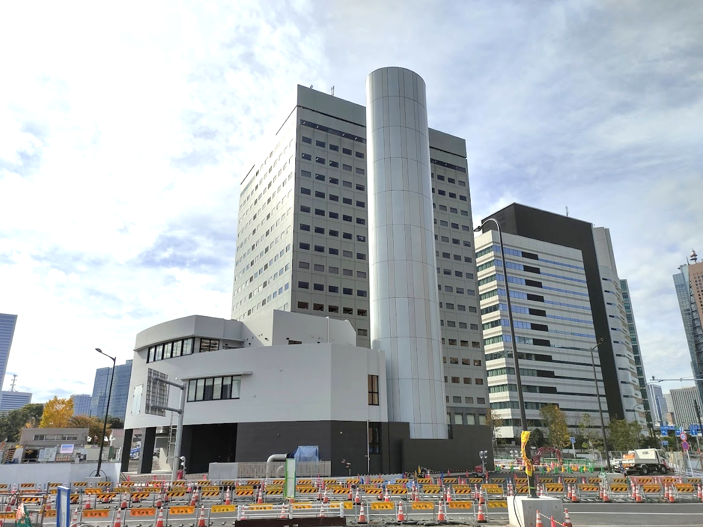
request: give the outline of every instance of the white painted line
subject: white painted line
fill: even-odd
[[[569,511],[570,517],[571,515],[588,514],[611,515],[632,515],[637,514],[656,515],[679,516],[677,515],[686,516],[703,516],[703,513],[674,513],[652,512],[641,511],[637,512],[615,512],[613,511],[607,512],[587,511],[589,512],[579,511]]]

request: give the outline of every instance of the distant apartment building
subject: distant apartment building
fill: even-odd
[[[661,387],[655,384],[647,384],[648,396],[651,407],[651,412],[654,428],[659,428],[663,425],[668,424],[665,418],[669,410]]]
[[[128,360],[125,364],[116,366],[108,414],[113,417],[117,417],[124,420],[126,412],[130,381],[132,369],[132,360]],[[105,415],[106,410],[112,367],[104,367],[96,370],[93,390],[90,407],[90,415],[101,417]]]
[[[693,424],[698,424],[698,414],[696,410],[696,405],[699,413],[701,410],[701,399],[696,386],[694,386],[677,389],[671,389],[669,393],[672,405],[669,409],[673,414],[675,422],[678,426],[682,426],[687,429]]]
[[[648,388],[648,383],[643,360],[639,341],[628,280],[621,278],[620,283],[622,296],[627,320],[631,345],[637,373],[637,378],[643,402],[642,404],[644,409],[648,428],[653,429],[654,427],[653,410],[652,406],[653,402],[650,396]]]
[[[17,315],[0,313],[0,391],[4,385],[4,381],[7,371],[7,366],[15,330],[17,319]]]
[[[90,415],[91,411],[91,395],[87,394],[75,394],[71,396],[74,406],[74,416],[84,415],[86,416]]]
[[[503,234],[505,258],[503,263],[497,230],[490,230],[475,238],[480,303],[491,409],[503,422],[496,435],[504,439],[519,438],[521,425],[506,293],[506,281],[509,286],[528,426],[542,426],[539,409],[546,405],[556,404],[565,412],[570,426],[577,426],[585,412],[589,414],[593,423],[599,422],[598,400],[592,365],[595,361],[604,414],[608,409],[598,355],[593,352],[593,362],[589,350],[597,344],[583,260],[579,250],[510,234]]]
[[[703,327],[701,322],[703,318],[703,262],[698,262],[697,254],[693,250],[689,262],[679,267],[679,272],[673,276],[679,305],[690,355],[692,372],[695,379],[703,379]],[[703,400],[703,382],[695,381],[699,391],[699,397]]]
[[[27,404],[30,404],[32,399],[33,394],[30,392],[8,391],[2,391],[0,395],[0,414],[2,414],[21,408]]]

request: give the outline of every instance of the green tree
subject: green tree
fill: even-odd
[[[589,413],[584,413],[581,418],[578,427],[580,438],[579,444],[582,444],[583,448],[591,451],[598,450],[602,450],[603,446],[603,442],[599,433],[594,430],[593,421]]]
[[[124,428],[124,424],[123,420],[118,417],[114,417],[110,416],[108,418],[108,426],[112,429],[122,429]]]
[[[88,428],[90,437],[94,440],[99,440],[102,434],[103,422],[99,417],[80,415],[78,416],[73,416],[69,421],[69,427],[74,428]],[[110,438],[111,430],[109,423],[106,432],[106,436]]]
[[[641,436],[641,426],[635,421],[629,423],[625,420],[615,419],[611,419],[609,426],[609,440],[614,451],[627,451],[635,449],[639,447]]]
[[[557,448],[564,448],[570,444],[570,437],[566,417],[563,411],[556,405],[546,405],[541,408],[540,412],[543,421],[547,427],[548,433],[547,441],[548,445]]]
[[[39,427],[42,428],[68,428],[70,420],[73,416],[74,407],[72,398],[59,399],[56,395],[54,398],[48,401],[44,406],[44,410]]]
[[[4,440],[10,443],[16,443],[20,437],[21,429],[28,428],[37,427],[42,417],[44,404],[28,404],[21,408],[9,412],[5,415],[0,417],[0,441]]]
[[[543,431],[540,428],[536,428],[531,431],[530,441],[534,446],[538,448],[546,445],[546,442]]]

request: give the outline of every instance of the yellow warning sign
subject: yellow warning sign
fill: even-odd
[[[195,506],[173,506],[169,508],[169,513],[173,515],[182,515],[193,514],[195,510]],[[212,512],[220,512],[214,509],[218,507],[235,507],[233,506],[212,506]]]
[[[0,512],[0,519],[9,520],[14,520],[16,515],[16,513],[14,512]]]
[[[95,488],[85,488],[84,490],[84,494],[89,495],[95,495],[101,493],[99,492],[103,492],[99,489]]]
[[[129,512],[130,516],[155,516],[156,514],[156,509],[154,508],[142,508],[138,509],[129,509]]]
[[[371,510],[394,510],[395,506],[393,503],[387,502],[377,502],[375,503],[371,503]]]
[[[622,493],[630,491],[627,485],[628,484],[611,484],[610,487],[610,492]]]
[[[82,513],[83,518],[104,518],[109,517],[110,509],[92,509],[90,510],[84,510]]]
[[[447,504],[450,510],[451,509],[471,509],[473,504],[472,502],[468,501],[452,501]]]
[[[660,485],[658,484],[646,484],[641,487],[643,492],[646,493],[660,493],[662,489]]]
[[[203,492],[215,492],[219,493],[220,491],[220,487],[216,486],[203,486],[199,489]]]
[[[488,504],[488,508],[507,508],[507,501],[503,500],[497,500],[495,501],[489,501]]]
[[[579,484],[578,487],[580,491],[585,492],[597,492],[601,489],[598,485],[584,484]]]
[[[434,504],[431,502],[412,502],[411,510],[434,510]]]
[[[213,505],[211,508],[211,513],[219,513],[236,512],[236,505]],[[180,507],[183,509],[190,509],[192,514],[194,507]],[[182,514],[190,514],[185,512]]]
[[[345,509],[353,509],[354,505],[353,506],[353,502],[347,501],[345,502],[329,502],[328,507],[331,509],[338,509],[342,504],[344,508]]]
[[[292,506],[293,510],[312,509],[312,504],[302,504],[294,503]]]
[[[253,511],[260,510],[272,510],[274,505],[270,504],[253,504],[247,506],[247,510],[255,510]]]
[[[48,510],[44,511],[44,517],[47,518],[55,518],[56,516],[56,510],[54,509],[50,509],[52,510]]]

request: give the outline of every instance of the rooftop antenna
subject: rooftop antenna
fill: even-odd
[[[313,89],[313,85],[311,83],[310,88],[311,89]]]
[[[692,252],[690,257],[690,261],[694,263],[694,264],[697,263],[698,257],[697,259],[697,255],[695,251],[695,250],[692,249]]]
[[[334,92],[335,88],[333,85],[331,88],[331,95],[334,96]]]
[[[12,379],[9,391],[14,392],[16,391],[16,383],[18,375],[17,374],[13,374],[12,377]]]
[[[569,211],[568,206],[564,207],[566,208],[566,216],[569,217]]]

